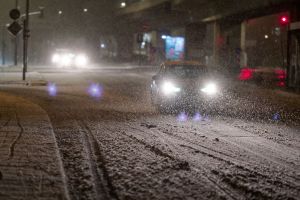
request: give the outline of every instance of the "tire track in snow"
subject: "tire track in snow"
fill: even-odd
[[[84,133],[84,141],[85,145],[88,155],[87,155],[89,158],[91,171],[93,175],[95,185],[95,189],[98,197],[97,199],[113,199],[118,200],[119,198],[115,188],[114,187],[109,177],[108,171],[107,170],[105,166],[106,162],[103,155],[102,156],[101,148],[100,144],[97,141],[93,133],[87,124],[82,120],[77,120],[78,125],[83,129]],[[106,194],[100,194],[104,192]]]
[[[249,174],[253,176],[257,177],[257,179],[263,179],[267,182],[274,183],[278,184],[287,188],[291,187],[290,183],[287,183],[283,182],[279,179],[274,180],[272,179],[268,176],[260,173],[253,169],[237,164],[238,161],[227,160],[222,157],[218,156],[217,156],[213,153],[202,151],[198,149],[193,149],[195,150],[203,155],[217,160],[221,162],[225,163],[232,168],[236,170],[241,172],[243,174]],[[228,181],[225,183],[233,189],[233,190],[237,190],[241,192],[245,192],[249,194],[255,194],[259,195],[257,197],[269,198],[270,196],[266,193],[262,192],[257,189],[241,185],[236,185],[238,184],[234,182],[230,182],[231,180],[223,174],[221,173],[216,173],[216,171],[213,171],[215,175],[220,176],[223,180]],[[171,141],[167,138],[163,137],[163,142],[160,137],[161,142],[165,143],[165,145],[170,146],[171,144],[173,150],[178,153],[178,155],[183,152],[178,146],[174,144],[174,140]],[[144,132],[146,135],[153,134],[153,132],[151,131],[145,131],[142,129],[137,128],[133,126],[128,125],[129,128],[137,130],[140,132]],[[207,169],[198,165],[194,167],[193,168],[202,170],[206,170],[208,174],[212,172],[208,171],[207,170]],[[170,136],[170,135],[162,132],[158,132],[163,134]],[[294,190],[297,190],[296,186],[294,186]],[[296,184],[294,183],[296,182],[291,182],[292,185]],[[135,131],[134,135],[138,134]],[[178,141],[178,144],[180,144],[180,141]],[[144,135],[141,136],[144,137]],[[165,141],[168,140],[170,141]],[[248,164],[250,163],[245,163]]]
[[[217,133],[213,128],[212,131],[206,132],[208,131],[204,132],[208,134],[217,138],[223,138],[221,139],[227,142],[227,143],[237,147],[238,149],[242,149],[255,156],[271,161],[271,162],[281,166],[284,168],[285,167],[292,171],[296,173],[295,168],[289,166],[284,160],[280,162],[269,157],[258,153],[242,145],[237,142],[233,142],[232,139],[237,138],[243,138],[243,136],[232,136],[228,137],[228,135],[225,135],[218,131]],[[187,141],[188,143],[196,145],[213,152],[215,152],[223,156],[228,156],[228,158],[231,158],[235,160],[240,163],[248,164],[252,164],[249,162],[245,162],[222,152],[206,147],[203,145],[194,142],[186,137],[179,136],[174,134],[169,131],[161,131],[160,129],[159,133],[167,134],[176,138]],[[299,180],[299,178],[286,174],[286,176],[294,180],[300,181]],[[248,135],[244,135],[250,138],[261,138],[266,140],[265,138],[255,135],[252,137]],[[281,153],[285,155],[284,157],[288,157],[291,156],[281,151]],[[226,130],[226,128],[222,128],[222,130]],[[180,132],[180,133],[184,134],[181,132]],[[255,142],[257,141],[256,139]]]
[[[82,118],[79,119],[71,109],[69,109],[64,110],[64,114],[68,116],[68,118],[74,121],[79,129],[81,136],[81,141],[76,141],[83,144],[84,152],[87,160],[88,170],[91,176],[92,180],[92,186],[95,193],[96,197],[92,197],[93,199],[102,200],[100,199],[107,200],[105,199],[120,200],[116,192],[114,187],[111,182],[105,165],[105,160],[102,154],[100,145],[95,138],[94,134],[86,123]],[[64,163],[69,161],[63,161]],[[64,169],[67,171],[69,169]]]
[[[162,150],[158,147],[154,145],[150,144],[149,144],[143,140],[142,140],[131,134],[127,134],[126,132],[123,133],[133,140],[145,146],[145,149],[147,149],[159,156],[171,159],[172,160],[178,162],[178,167],[179,165],[181,170],[188,170],[192,169],[197,172],[201,174],[201,177],[198,178],[204,178],[208,184],[209,182],[211,186],[215,188],[224,195],[231,199],[237,200],[240,199],[240,198],[241,197],[236,194],[232,194],[235,192],[228,188],[223,185],[220,185],[218,179],[209,176],[207,175],[211,173],[206,169],[204,168],[199,166],[195,167],[196,166],[190,166],[189,162],[182,160],[171,155]],[[106,129],[110,131],[111,132],[113,132],[113,130],[106,127]],[[146,132],[142,130],[141,131],[147,134],[150,132]],[[129,126],[126,124],[129,128],[134,128],[130,126]],[[120,129],[124,129],[124,127],[122,128]],[[135,126],[134,129],[136,129]]]
[[[242,139],[241,138],[235,137],[223,137],[227,135],[225,135],[220,132],[220,130],[213,130],[215,131],[211,131],[211,134],[217,137],[222,137],[222,139],[228,143],[237,147],[237,148],[245,150],[250,153],[256,156],[269,161],[284,168],[286,168],[290,171],[294,172],[294,173],[298,173],[297,170],[295,171],[295,165],[297,169],[297,164],[293,164],[294,166],[292,168],[291,163],[287,164],[288,162],[282,158],[287,158],[291,156],[291,154],[288,154],[283,151],[279,151],[275,148],[270,146],[269,147],[266,145],[270,144],[269,140],[266,139],[262,137],[260,137],[261,139],[266,141],[266,144],[261,141],[257,140],[253,141],[254,140],[250,141],[243,140],[243,143],[240,143],[238,139]],[[256,144],[255,148],[256,151],[246,146],[253,145]],[[249,133],[249,131],[246,131],[237,127],[234,127],[234,129],[238,129]],[[272,144],[276,144],[278,146],[283,147],[283,145],[278,144],[271,141]],[[272,155],[264,155],[265,151],[266,152],[272,153]],[[296,178],[299,182],[299,178],[294,177],[290,175],[291,178]],[[285,149],[289,149],[286,146]],[[263,149],[260,148],[265,148],[263,152]],[[236,139],[238,140],[233,140]],[[290,151],[293,152],[295,151]]]

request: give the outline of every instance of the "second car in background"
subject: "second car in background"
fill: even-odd
[[[88,62],[88,57],[83,53],[76,53],[70,50],[64,49],[57,49],[53,55],[51,60],[54,65],[61,68],[83,68],[87,66]]]

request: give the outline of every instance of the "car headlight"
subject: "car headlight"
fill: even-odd
[[[58,54],[54,54],[52,57],[52,63],[58,63],[60,59],[60,55]]]
[[[72,63],[72,55],[68,54],[64,54],[66,55],[63,55],[60,62],[62,63],[59,63],[63,66],[70,66]]]
[[[78,66],[83,66],[87,65],[88,60],[86,56],[81,54],[81,55],[76,56],[75,60],[75,64]]]
[[[201,91],[209,95],[213,95],[217,93],[217,88],[216,84],[212,83],[208,83],[210,84],[204,85],[206,86],[202,88]]]
[[[165,82],[162,87],[163,93],[167,95],[174,93],[180,92],[181,90],[180,88],[175,86],[175,85],[170,82]]]

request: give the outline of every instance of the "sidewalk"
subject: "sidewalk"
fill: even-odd
[[[45,111],[37,105],[18,97],[11,96],[1,92],[0,95],[0,179],[0,199],[6,200],[15,199],[68,199],[67,191],[65,181],[65,177],[55,138],[50,121]]]
[[[44,86],[42,85],[47,85],[47,82],[43,76],[38,72],[27,72],[26,75],[26,81],[23,81],[22,78],[22,73],[20,72],[15,72],[13,71],[3,72],[4,71],[0,72],[0,84],[9,84],[26,85],[33,86],[37,85]]]

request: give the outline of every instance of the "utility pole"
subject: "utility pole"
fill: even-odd
[[[2,65],[5,65],[5,52],[6,48],[5,37],[5,28],[7,27],[3,26],[2,31],[2,47],[1,51],[2,57],[1,55],[2,59]]]
[[[25,18],[23,22],[24,23],[23,34],[23,80],[26,80],[26,76],[28,60],[28,48],[29,30],[29,14],[30,0],[26,0],[26,9]]]
[[[17,66],[18,62],[18,35],[16,35],[15,39],[14,43],[15,42],[14,57],[14,65]],[[18,9],[19,5],[19,1],[17,0],[15,2],[15,8]]]
[[[138,33],[137,36],[137,42],[139,46],[139,50],[138,55],[139,53],[138,58],[138,63],[140,67],[141,65],[141,63],[142,59],[141,61],[142,56],[141,45],[143,41],[143,33]]]

